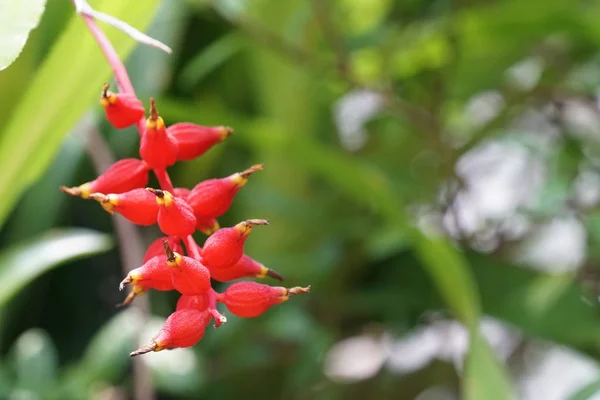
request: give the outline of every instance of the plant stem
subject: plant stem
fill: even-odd
[[[166,170],[167,169],[161,168],[163,169],[154,169],[153,171],[157,179],[162,190],[169,191],[172,195],[174,191],[174,188],[171,180]]]
[[[96,41],[110,66],[112,68],[116,82],[120,92],[135,95],[135,91],[124,64],[116,51],[100,27],[96,23],[94,19],[90,16],[82,14],[82,17],[92,35]],[[142,136],[145,130],[145,118],[143,117],[136,123],[139,135]]]

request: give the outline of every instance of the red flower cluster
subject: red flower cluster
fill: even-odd
[[[117,128],[123,128],[136,124],[145,128],[141,136],[140,159],[126,159],[118,161],[95,180],[72,188],[60,187],[68,194],[98,201],[108,213],[116,212],[135,224],[148,226],[156,223],[165,236],[157,239],[147,249],[142,266],[131,271],[120,284],[120,289],[131,286],[132,290],[121,305],[130,304],[135,297],[151,289],[162,291],[175,290],[181,294],[176,311],[168,317],[163,327],[149,345],[132,352],[132,356],[160,350],[192,346],[203,337],[206,326],[214,319],[217,327],[227,320],[217,311],[216,302],[222,302],[232,314],[242,317],[256,317],[272,306],[287,300],[290,295],[307,293],[310,288],[295,287],[290,289],[251,282],[236,282],[220,295],[211,288],[211,279],[224,282],[246,277],[263,278],[267,276],[282,281],[282,276],[243,253],[245,242],[255,226],[268,224],[268,220],[252,219],[241,222],[232,227],[220,228],[217,219],[227,211],[239,190],[246,184],[250,175],[263,169],[262,164],[252,166],[244,171],[222,178],[202,181],[192,189],[172,188],[165,169],[179,161],[189,160],[201,155],[230,136],[233,129],[226,127],[208,127],[187,123],[178,123],[167,127],[157,111],[154,99],[150,99],[150,115],[143,125],[139,123],[146,113],[141,101],[129,93],[112,93],[105,84],[100,99],[108,121]],[[163,183],[161,189],[147,188],[151,169]],[[203,248],[197,245],[191,235],[197,230],[209,235]],[[182,240],[188,253],[183,252]]]

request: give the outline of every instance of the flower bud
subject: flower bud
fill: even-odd
[[[144,117],[145,111],[141,101],[129,93],[120,93],[116,94],[108,90],[109,85],[105,84],[101,95],[100,102],[104,108],[107,120],[117,129],[122,129],[130,126],[138,122],[140,119]]]
[[[252,219],[239,223],[233,227],[219,229],[207,239],[201,253],[204,264],[209,268],[224,268],[232,266],[239,261],[243,254],[245,241],[251,232],[253,226],[269,224],[267,220]]]
[[[156,256],[165,256],[165,252],[163,243],[166,239],[170,247],[175,252],[182,253],[181,240],[179,237],[170,236],[168,237],[161,237],[152,242],[149,246],[144,256],[143,263],[147,262],[147,261]],[[169,276],[170,278],[170,271]]]
[[[217,220],[213,218],[209,219],[196,218],[196,229],[204,234],[209,236],[211,235],[219,229],[220,229],[220,226]]]
[[[101,193],[92,193],[89,197],[99,202],[105,210],[111,214],[117,212],[130,221],[138,225],[151,225],[157,222],[159,207],[156,201],[156,196],[142,188],[119,194],[110,194],[106,195]]]
[[[150,345],[142,347],[131,353],[131,357],[147,353],[152,351],[156,352],[167,349],[190,347],[199,342],[203,336],[212,316],[210,312],[206,311],[200,311],[190,308],[176,311],[169,316],[162,328],[152,340]]]
[[[198,261],[190,257],[183,256],[174,252],[169,246],[168,241],[164,241],[163,243],[167,259],[167,264],[170,268],[173,287],[183,295],[200,295],[205,294],[211,289],[210,280],[210,274],[207,268]]]
[[[209,306],[208,294],[203,294],[201,295],[197,295],[193,296],[187,295],[182,295],[179,299],[176,306],[176,310],[189,309],[194,309],[200,311],[206,310]]]
[[[111,193],[118,194],[146,186],[149,178],[148,173],[149,167],[144,161],[132,158],[129,158],[118,161],[110,167],[102,174],[94,180],[81,185],[77,187],[67,188],[63,186],[61,189],[65,193],[76,196],[80,196],[85,199],[92,193]]]
[[[176,140],[167,132],[163,119],[158,114],[156,108],[154,99],[151,97],[151,113],[146,122],[146,129],[141,139],[140,146],[140,155],[143,160],[147,162],[152,169],[159,169],[168,167],[172,165],[176,162],[178,149]]]
[[[267,285],[254,282],[240,282],[230,285],[224,293],[218,295],[217,300],[225,304],[228,310],[236,316],[248,318],[255,317],[263,313],[270,307],[276,304],[286,301],[292,295],[308,293],[310,290],[310,286],[304,288],[300,287],[296,287],[288,289],[283,287],[274,287]]]
[[[193,188],[187,199],[188,204],[193,208],[196,217],[206,219],[217,218],[225,213],[231,205],[236,194],[247,182],[250,175],[265,168],[262,164],[258,164],[251,167],[242,172],[237,173],[225,178],[207,180],[200,183]]]
[[[211,127],[202,126],[190,123],[177,123],[168,127],[167,132],[177,141],[178,149],[177,160],[183,161],[193,159],[203,154],[216,144],[220,143],[229,137],[233,133],[233,129],[225,126]]]
[[[147,188],[148,191],[156,196],[156,202],[160,207],[158,213],[158,224],[162,232],[168,235],[182,237],[190,235],[195,232],[196,220],[192,208],[182,199],[178,197],[174,197],[170,192],[157,189]]]
[[[153,289],[161,291],[166,291],[174,289],[172,282],[170,269],[167,264],[167,258],[164,254],[155,256],[144,262],[142,266],[130,271],[127,276],[120,284],[119,290],[123,290],[125,286],[132,285],[133,289],[121,305],[125,305],[131,303],[135,297],[144,293],[149,289]]]
[[[270,269],[245,254],[232,266],[224,268],[208,268],[212,279],[222,282],[228,282],[237,279],[248,277],[263,278],[268,276],[283,282],[283,277],[275,271]]]

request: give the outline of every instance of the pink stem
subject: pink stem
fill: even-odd
[[[87,25],[90,32],[96,41],[113,71],[120,92],[127,93],[135,96],[135,91],[123,62],[114,48],[104,33],[92,17],[82,14],[82,17]],[[141,118],[137,123],[137,127],[139,135],[142,136],[145,131],[145,118]]]
[[[92,17],[83,14],[82,16],[89,29],[102,51],[109,64],[113,70],[117,84],[121,92],[127,93],[135,95],[135,92],[125,67],[118,54],[102,30],[101,30]]]
[[[200,255],[197,244],[196,243],[192,235],[189,235],[184,238],[187,250],[188,255],[189,255],[193,258],[200,261]]]
[[[160,186],[162,190],[169,191],[172,195],[174,191],[173,185],[169,176],[166,170],[167,169],[161,168],[163,169],[154,169],[153,171],[156,176]]]

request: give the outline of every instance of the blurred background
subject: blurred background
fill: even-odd
[[[96,96],[110,75],[100,53],[68,1],[48,0],[44,15],[17,61],[0,74],[0,172],[13,179],[1,181],[0,263],[0,398],[5,399],[407,399],[430,400],[473,399],[600,399],[600,110],[600,0],[455,1],[443,0],[207,0],[89,1],[93,5],[133,24],[173,48],[173,55],[135,45],[130,38],[101,23],[122,55],[127,55],[127,67],[141,100],[154,96],[165,121],[233,126],[235,135],[196,161],[180,163],[168,170],[176,186],[188,188],[205,179],[226,176],[260,162],[266,169],[252,177],[220,222],[225,227],[249,218],[268,218],[271,225],[254,230],[245,252],[286,277],[285,286],[312,285],[310,295],[296,297],[254,319],[239,319],[226,312],[228,324],[208,331],[201,343],[191,348],[145,355],[132,365],[127,353],[152,337],[175,307],[177,293],[152,292],[124,310],[114,308],[125,296],[117,290],[126,268],[136,267],[146,246],[160,234],[156,227],[136,228],[105,213],[96,203],[66,196],[57,189],[90,181],[115,158],[137,157],[138,135],[134,128],[116,131],[105,122]]]

